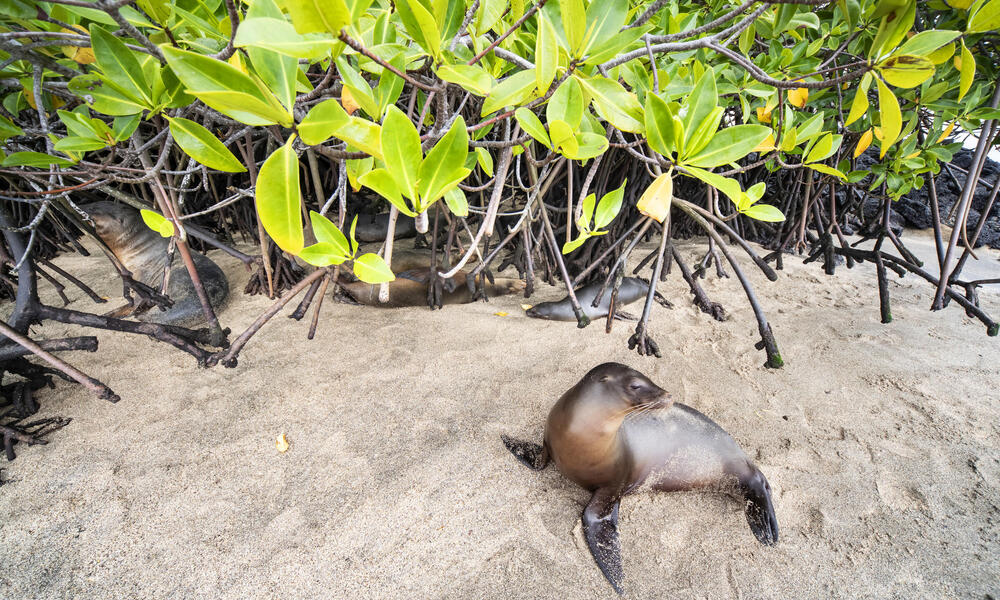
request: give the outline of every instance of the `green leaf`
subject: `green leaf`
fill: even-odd
[[[494,163],[493,158],[489,151],[485,148],[477,147],[474,150],[476,154],[478,164],[483,171],[488,177],[492,177],[494,172]]]
[[[360,191],[362,185],[358,179],[365,174],[371,171],[374,166],[374,158],[368,157],[361,159],[349,159],[345,161],[348,178],[350,185],[355,192]]]
[[[710,142],[718,131],[721,120],[725,111],[723,107],[717,106],[695,129],[689,137],[689,141],[685,146],[685,155],[694,155],[702,151]]]
[[[547,147],[552,147],[547,131],[536,115],[529,109],[522,107],[515,110],[515,118],[520,127],[533,138]]]
[[[441,39],[438,24],[433,15],[423,6],[419,0],[396,0],[395,7],[409,36],[414,40],[434,58],[439,59],[441,52]]]
[[[76,153],[80,153],[102,149],[108,147],[108,142],[103,140],[90,137],[69,136],[58,140],[52,148],[61,152],[67,153],[71,152]]]
[[[893,55],[914,55],[926,57],[939,48],[951,42],[958,37],[961,33],[957,31],[941,30],[934,29],[920,32],[908,39]]]
[[[341,264],[347,260],[349,256],[345,257],[337,246],[326,242],[320,242],[303,248],[298,254],[299,258],[314,266],[323,267]]]
[[[157,212],[141,208],[140,212],[141,218],[148,228],[158,233],[165,238],[171,238],[174,234],[174,226],[172,222]]]
[[[535,87],[534,70],[522,70],[508,77],[493,87],[483,104],[481,114],[485,116],[505,107],[519,104],[533,92]]]
[[[283,146],[270,155],[261,167],[257,179],[255,195],[257,212],[264,229],[281,249],[295,256],[303,249],[304,240],[301,219],[301,205],[298,158],[292,147],[294,136],[293,134]]]
[[[354,99],[361,108],[369,115],[375,118],[380,118],[381,114],[378,104],[375,99],[369,84],[350,64],[345,57],[339,57],[336,62],[340,74],[344,82],[345,87],[349,89]]]
[[[879,71],[888,83],[898,88],[911,88],[919,85],[931,77],[935,71],[933,63],[925,57],[912,55],[898,55],[888,59],[879,66]]]
[[[417,173],[421,166],[423,155],[421,147],[420,137],[414,125],[401,110],[394,106],[389,106],[381,129],[381,145],[385,164],[387,169],[393,176],[401,193],[416,203],[417,197]]]
[[[831,133],[827,133],[818,139],[809,152],[804,162],[807,163],[815,163],[824,160],[835,152],[839,147],[842,141],[842,135],[834,135]]]
[[[876,83],[878,87],[879,99],[879,111],[881,119],[882,140],[881,143],[880,158],[884,156],[889,147],[893,145],[897,139],[902,129],[902,118],[898,101],[893,93],[889,89],[880,79],[876,78]]]
[[[590,226],[592,221],[596,203],[596,194],[592,193],[586,196],[582,204],[581,214],[577,221],[578,228],[582,231],[588,231],[592,228]]]
[[[582,0],[558,0],[561,18],[566,40],[569,46],[568,50],[573,58],[582,56],[582,45],[584,38],[586,27],[586,11]]]
[[[609,146],[607,138],[603,135],[584,131],[576,134],[578,148],[575,154],[572,158],[575,160],[587,160],[604,153]]]
[[[624,190],[627,183],[627,178],[620,187],[604,195],[598,204],[595,216],[595,229],[600,229],[610,224],[620,211],[622,205],[624,194]]]
[[[688,144],[696,127],[718,106],[718,97],[714,69],[707,68],[695,85],[691,92],[687,97],[684,103],[687,109],[682,118],[682,122],[686,133],[684,143],[686,153]]]
[[[535,75],[538,94],[545,95],[554,79],[559,58],[557,37],[552,23],[539,11],[538,16],[538,31],[536,37],[535,56],[536,64]]]
[[[645,109],[645,128],[647,142],[652,149],[662,155],[668,157],[672,155],[675,150],[674,145],[675,136],[673,131],[674,121],[668,105],[662,98],[652,93],[647,93]]]
[[[771,205],[765,204],[755,204],[741,212],[743,214],[759,221],[772,222],[780,222],[785,220],[783,213],[777,208]]]
[[[315,211],[310,211],[309,214],[313,232],[316,238],[317,242],[329,244],[335,248],[338,253],[346,259],[350,257],[351,253],[347,239],[341,231],[326,217]]]
[[[354,274],[362,281],[369,284],[377,284],[390,282],[396,279],[390,268],[381,257],[373,253],[367,253],[357,257],[354,261]]]
[[[841,171],[837,169],[821,163],[816,163],[807,165],[810,168],[816,171],[826,174],[835,176],[842,180],[847,180],[847,176]]]
[[[467,199],[464,191],[460,188],[456,186],[444,194],[444,199],[448,208],[455,216],[464,218],[468,216],[469,212]]]
[[[329,55],[333,47],[340,42],[326,34],[299,34],[291,23],[283,19],[273,18],[251,18],[243,21],[238,28],[234,43],[235,47],[254,47],[268,50],[291,57],[303,59],[318,59]]]
[[[135,57],[122,41],[109,33],[97,24],[91,24],[90,31],[94,54],[98,65],[106,77],[115,82],[128,98],[140,101],[147,107],[151,108],[152,104],[149,93],[149,88],[138,62]]]
[[[333,135],[362,151],[366,152],[376,158],[383,160],[380,138],[381,126],[365,119],[351,116],[348,121],[344,123],[334,131]]]
[[[0,141],[16,136],[24,134],[23,130],[9,119],[1,115],[0,116]]]
[[[141,121],[140,115],[131,115],[133,116],[118,117],[114,119],[112,130],[113,137],[116,142],[120,142],[130,138]]]
[[[375,95],[378,107],[379,115],[384,116],[385,111],[389,105],[393,104],[399,99],[404,85],[404,80],[387,68],[383,68],[379,77],[379,81],[375,89]],[[391,65],[401,72],[405,72],[405,59],[403,53],[399,52],[387,61]]]
[[[604,39],[595,39],[593,43],[588,49],[588,54],[584,62],[587,65],[598,65],[614,58],[620,54],[642,36],[649,31],[649,26],[629,28]]]
[[[562,120],[572,129],[576,129],[579,125],[583,114],[584,104],[583,93],[577,80],[571,77],[562,83],[551,96],[546,107],[546,117],[550,125],[553,121]]]
[[[604,119],[620,130],[635,133],[642,133],[644,117],[642,108],[635,94],[627,91],[617,80],[601,77],[595,77],[590,79],[578,78],[579,82],[587,94],[591,97],[597,113]]]
[[[981,33],[1000,29],[1000,0],[991,0],[981,6],[970,19],[967,28],[966,33]]]
[[[130,97],[109,81],[99,75],[83,75],[73,78],[68,85],[69,90],[86,101],[94,110],[100,113],[113,116],[128,116],[141,113],[147,107],[143,101]]]
[[[437,69],[436,74],[440,79],[460,86],[464,89],[478,96],[485,96],[489,93],[493,83],[493,78],[480,67],[472,65],[456,64],[452,65],[442,65]]]
[[[578,144],[572,128],[565,122],[561,120],[554,120],[549,123],[549,133],[553,146],[562,150],[569,158],[574,158],[578,150]]]
[[[564,243],[561,249],[561,254],[567,255],[572,252],[593,236],[592,232],[586,231],[582,231],[574,240]]]
[[[190,93],[209,106],[245,124],[258,126],[278,123],[289,128],[293,124],[292,116],[260,83],[229,64],[210,57],[164,45],[160,47],[174,72]]]
[[[301,34],[314,33],[330,33],[337,36],[344,27],[351,24],[352,16],[344,0],[282,0],[283,5],[289,13],[296,31]]]
[[[769,128],[759,125],[738,125],[718,131],[704,149],[696,155],[685,159],[683,163],[705,168],[711,168],[730,163],[745,156],[766,139],[771,132]]]
[[[440,198],[450,189],[457,186],[470,172],[464,165],[468,152],[468,135],[463,117],[458,116],[448,131],[427,154],[419,170],[420,212],[427,209],[433,202]]]
[[[7,156],[0,162],[0,166],[6,167],[23,166],[45,168],[52,166],[68,166],[77,162],[42,153],[26,151],[24,152],[16,152]]]
[[[318,145],[329,139],[340,127],[349,122],[350,118],[337,99],[327,99],[311,108],[308,114],[297,127],[300,136],[303,142],[309,145]]]
[[[586,11],[586,21],[585,32],[580,55],[585,55],[589,49],[598,46],[616,34],[624,26],[629,7],[629,0],[592,0]]]
[[[363,185],[373,190],[387,200],[401,212],[411,217],[416,217],[417,213],[409,207],[402,197],[396,181],[384,167],[371,170],[357,179]]]
[[[965,45],[964,40],[961,41],[961,55],[960,81],[958,99],[960,102],[970,88],[973,82],[976,68],[975,58]]]
[[[714,187],[727,196],[736,205],[738,205],[743,194],[739,184],[736,180],[694,167],[690,166],[684,166],[684,170],[689,174]]]
[[[246,167],[208,130],[196,122],[182,118],[168,118],[171,134],[182,150],[200,163],[212,169],[220,171],[236,173],[247,171]]]

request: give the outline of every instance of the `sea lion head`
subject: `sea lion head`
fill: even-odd
[[[602,398],[605,402],[622,404],[624,408],[645,406],[656,407],[666,406],[669,402],[670,394],[658,386],[643,374],[625,365],[618,363],[608,362],[594,368],[586,374],[581,382],[591,392],[597,392],[596,396]]]
[[[525,313],[527,317],[551,320],[555,319],[555,313],[558,302],[544,302],[527,309]]]
[[[130,207],[107,201],[101,201],[82,205],[80,208],[89,215],[94,224],[95,231],[102,240],[117,254],[119,250],[127,245],[127,241],[138,233],[142,233],[144,226],[138,211]]]

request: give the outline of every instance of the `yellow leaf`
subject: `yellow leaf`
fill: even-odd
[[[289,449],[290,445],[285,434],[283,433],[277,437],[275,444],[276,450],[280,453],[285,453]]]
[[[756,110],[757,117],[760,122],[767,123],[771,123],[771,110],[764,107],[757,107]]]
[[[342,90],[341,103],[347,114],[351,115],[359,109],[359,105],[353,97],[349,89],[345,86]]]
[[[239,52],[235,52],[228,60],[228,63],[245,74],[249,74],[247,69],[242,60]]]
[[[976,68],[976,64],[973,56],[962,40],[961,45],[961,56],[956,58],[956,67],[960,72],[960,80],[958,101],[960,101],[969,90],[973,82]]]
[[[913,55],[902,55],[888,58],[879,68],[882,75],[889,84],[901,88],[911,88],[919,85],[931,77],[935,71],[933,63],[927,58]]]
[[[864,88],[858,89],[852,102],[848,117],[845,122],[845,125],[849,125],[861,117],[868,111],[870,104],[867,97],[867,93]]]
[[[853,154],[855,159],[865,152],[872,142],[873,134],[872,129],[867,129],[862,135],[857,144]]]
[[[532,305],[526,304],[521,304],[521,308],[526,311],[532,308]]]
[[[637,207],[641,213],[657,221],[662,223],[669,214],[672,200],[672,170],[657,177],[650,185],[643,194],[637,204]]]
[[[941,143],[950,135],[954,128],[956,121],[952,121],[946,128],[939,138],[937,139],[936,143]]]
[[[775,139],[773,134],[769,134],[765,140],[761,142],[758,146],[754,148],[751,152],[768,152],[772,151],[776,149],[775,143]]]
[[[883,136],[881,127],[876,126],[872,128],[872,130],[874,134],[874,138],[881,142],[883,140]]]
[[[808,100],[809,92],[808,88],[796,88],[798,89],[789,90],[788,95],[789,102],[794,106],[799,108],[803,108]]]
[[[904,159],[909,159],[918,157],[920,155],[920,151],[916,151],[904,157]]]
[[[897,140],[902,128],[902,117],[900,107],[897,98],[881,79],[875,78],[878,87],[880,122],[883,137],[880,154],[881,159],[887,151]]]
[[[935,66],[945,62],[955,54],[955,45],[953,42],[930,53],[927,57]]]
[[[500,311],[501,312],[495,312],[494,314],[495,316],[504,317],[508,316],[508,314],[509,313]]]

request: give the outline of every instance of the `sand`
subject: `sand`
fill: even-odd
[[[10,481],[0,487],[0,598],[614,598],[583,543],[578,516],[590,496],[550,467],[538,474],[521,466],[499,442],[500,432],[539,440],[549,406],[590,368],[608,360],[629,364],[722,425],[754,458],[771,483],[782,539],[776,547],[760,546],[747,527],[740,503],[723,495],[693,493],[631,495],[622,501],[620,529],[628,598],[984,598],[1000,596],[1000,342],[956,306],[931,314],[929,285],[913,276],[891,280],[894,323],[879,324],[874,269],[868,264],[827,277],[819,266],[788,257],[778,286],[751,275],[788,365],[778,371],[763,368],[752,314],[736,279],[706,279],[705,290],[732,314],[721,324],[696,310],[676,270],[662,287],[676,308],[653,307],[652,335],[665,354],[662,359],[639,357],[625,346],[633,326],[618,322],[613,332],[525,318],[517,296],[457,307],[384,310],[326,302],[317,339],[306,341],[307,324],[278,316],[247,345],[235,369],[198,369],[190,356],[142,337],[101,332],[98,354],[63,354],[82,370],[100,378],[123,397],[115,406],[65,382],[39,393],[43,413],[74,418],[47,446],[19,447],[19,459],[2,464]],[[59,260],[112,298],[121,291],[102,259],[70,256]],[[220,318],[239,333],[271,302],[237,294]],[[248,277],[239,263],[213,252],[239,291]],[[72,334],[78,329],[53,323],[32,332],[41,339]],[[977,270],[998,276],[998,253],[983,251]],[[981,296],[987,310],[1000,314],[1000,295],[987,289]],[[89,300],[70,288],[73,308],[93,310]],[[544,285],[534,301],[559,298],[564,292]],[[284,455],[275,450],[275,438],[284,432],[292,445]],[[907,240],[927,251],[928,236],[907,232]],[[704,242],[685,242],[681,250],[692,257]],[[41,283],[46,300],[57,302],[48,283]]]

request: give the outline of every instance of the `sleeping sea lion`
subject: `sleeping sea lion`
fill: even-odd
[[[597,308],[592,305],[593,301],[602,286],[602,282],[596,282],[576,290],[576,295],[583,311],[591,320],[607,316],[612,292],[610,285],[605,292]],[[530,317],[552,320],[567,321],[577,321],[568,295],[561,300],[541,303],[530,308],[526,311],[526,315]],[[617,299],[616,306],[621,307],[645,297],[649,289],[649,284],[641,279],[632,277],[627,277],[622,279]]]
[[[358,214],[355,235],[356,239],[361,242],[383,242],[386,238],[388,227],[389,213],[381,213],[376,215],[366,214]],[[411,217],[401,214],[397,218],[394,233],[394,239],[400,239],[416,237],[415,220]],[[347,219],[346,226],[350,227],[351,219]]]
[[[101,201],[80,206],[94,222],[96,232],[124,266],[131,272],[134,279],[157,289],[161,286],[167,261],[168,240],[146,226],[137,210],[129,206],[108,201]],[[164,311],[155,308],[137,316],[138,320],[187,327],[197,327],[205,323],[202,307],[185,265],[178,258],[171,269],[166,293],[174,302],[173,306]],[[213,307],[217,310],[222,307],[228,296],[229,288],[225,274],[213,261],[201,254],[192,251],[191,255],[202,284]]]
[[[420,306],[427,306],[428,302],[427,284],[429,277],[429,268],[425,267],[396,273],[396,279],[389,283],[389,303],[378,302],[379,285],[373,285],[360,281],[349,282],[342,279],[339,283],[355,301],[365,305],[389,308]],[[459,272],[453,279],[446,282],[442,292],[442,304],[462,304],[474,302],[473,294],[465,283],[466,272]],[[487,282],[486,291],[489,297],[499,296],[523,291],[525,282],[515,279],[505,279],[497,278],[493,284]]]
[[[619,363],[605,363],[593,369],[555,403],[546,422],[543,446],[502,436],[503,443],[522,463],[535,470],[543,469],[551,457],[562,474],[594,493],[581,518],[587,544],[600,569],[617,592],[622,593],[623,576],[618,529],[619,501],[624,494],[645,490],[668,491],[706,489],[737,494],[745,501],[745,514],[751,530],[761,543],[772,546],[779,538],[769,482],[738,445],[719,425],[693,408],[669,401],[669,394],[635,370]]]

